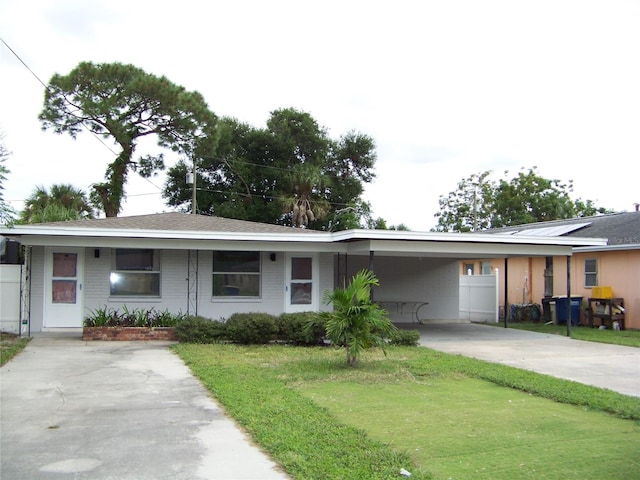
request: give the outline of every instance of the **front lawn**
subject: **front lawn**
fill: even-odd
[[[225,408],[294,479],[398,479],[403,467],[417,479],[511,479],[515,478],[624,479],[640,477],[640,460],[635,453],[640,450],[640,399],[552,377],[422,348],[391,347],[386,358],[378,351],[366,353],[357,369],[344,366],[344,351],[332,348],[256,347],[181,344],[173,347]]]
[[[613,344],[636,347],[640,348],[640,331],[636,330],[602,330],[585,326],[571,326],[571,338],[579,340]],[[546,333],[562,335],[566,336],[567,329],[565,325],[547,325],[543,323],[519,322],[510,322],[507,327],[533,331],[541,333]],[[487,325],[504,326],[501,324],[490,323]]]

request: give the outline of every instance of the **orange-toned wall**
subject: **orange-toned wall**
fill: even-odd
[[[598,286],[612,286],[613,296],[623,298],[626,311],[625,324],[627,329],[640,329],[640,250],[623,250],[573,254],[571,258],[571,296],[582,296],[585,304],[588,298],[592,296],[590,288],[584,286],[584,259],[595,258],[597,262]],[[545,257],[524,258],[518,257],[508,259],[508,303],[540,303],[544,295],[544,279]],[[567,274],[566,269],[566,257],[553,257],[553,295],[566,295]],[[504,259],[492,259],[491,264],[491,272],[498,268],[500,279],[499,303],[504,306]],[[480,260],[465,260],[461,265],[460,270],[463,275],[463,263],[473,263],[476,274],[480,272]]]

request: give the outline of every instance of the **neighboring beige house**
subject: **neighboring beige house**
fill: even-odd
[[[594,247],[575,247],[570,262],[571,296],[583,296],[582,306],[586,307],[589,298],[594,297],[594,287],[599,286],[611,287],[613,297],[624,299],[624,321],[626,329],[640,329],[640,212],[627,212],[590,217],[536,223],[480,232],[513,237],[521,235],[542,237],[555,236],[570,238],[607,238],[607,245]],[[567,257],[547,257],[510,257],[506,266],[508,275],[507,303],[511,304],[518,303],[534,303],[542,305],[543,297],[567,295]],[[468,259],[460,262],[460,274],[491,274],[497,267],[502,273],[505,269],[505,258],[490,259]],[[501,284],[499,296],[501,306],[505,301],[505,287]],[[588,319],[581,307],[581,323],[586,324]],[[595,319],[595,324],[600,325],[599,319]]]

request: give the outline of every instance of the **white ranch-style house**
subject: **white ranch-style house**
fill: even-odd
[[[448,322],[460,320],[460,260],[468,258],[488,258],[571,256],[573,247],[603,245],[606,241],[592,238],[540,237],[375,230],[356,230],[324,232],[214,217],[177,213],[161,213],[148,215],[0,227],[0,234],[21,243],[25,250],[22,284],[21,330],[23,334],[80,327],[87,314],[98,308],[152,308],[199,315],[214,319],[226,318],[236,312],[262,312],[274,314],[302,311],[317,311],[330,308],[322,302],[324,292],[342,284],[363,267],[372,269],[381,282],[374,292],[374,300],[384,302],[394,322],[414,322],[416,306],[421,306],[421,322]]]

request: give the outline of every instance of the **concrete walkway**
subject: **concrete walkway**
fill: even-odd
[[[0,479],[28,479],[115,479],[122,480],[269,479],[278,480],[287,478],[269,458],[255,446],[233,421],[228,419],[178,357],[171,353],[164,342],[82,342],[80,338],[34,337],[24,351],[0,369],[1,419]]]
[[[440,351],[466,356],[528,370],[607,389],[631,396],[640,397],[640,348],[628,347],[575,340],[565,336],[546,334],[514,329],[468,323],[464,324],[428,325],[410,324],[398,325],[403,328],[419,330],[421,334],[420,345]]]

